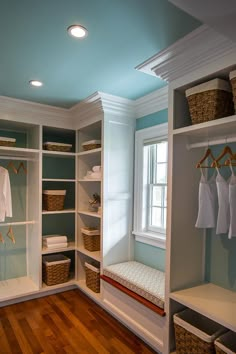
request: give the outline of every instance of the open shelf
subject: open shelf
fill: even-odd
[[[222,138],[233,136],[236,128],[236,115],[226,117],[206,122],[192,125],[186,127],[180,128],[173,130],[173,134],[174,136],[178,135],[179,136],[183,135],[191,138],[193,143],[196,143],[201,141],[213,139]]]
[[[74,213],[75,213],[75,209],[62,209],[64,210],[56,211],[49,211],[43,210],[42,213],[43,215],[58,214]]]
[[[82,156],[87,155],[98,154],[98,153],[100,154],[102,150],[102,148],[99,148],[95,149],[84,151],[77,153],[77,156]]]
[[[2,155],[12,157],[12,156],[22,158],[35,158],[39,152],[39,150],[37,149],[22,148],[16,147],[12,147],[0,146],[0,155]]]
[[[35,292],[38,291],[38,287],[36,285],[30,278],[25,276],[26,277],[22,277],[16,278],[0,281],[0,301],[6,301],[11,299],[14,298],[27,295]]]
[[[211,283],[207,283],[202,285],[174,292],[170,294],[170,298],[206,316],[228,328],[236,332],[236,292],[231,291],[215,285]]]
[[[76,156],[75,153],[71,152],[67,152],[55,151],[43,150],[43,155],[47,156],[56,157],[60,157],[67,158],[65,157],[72,158]]]
[[[93,178],[95,179],[79,179],[78,182],[101,182],[101,179],[97,179]]]
[[[100,214],[96,212],[92,212],[83,210],[79,210],[78,213],[79,214],[87,215],[90,216],[98,218],[101,218],[101,214]]]
[[[73,285],[71,286],[75,285],[75,282],[74,275],[70,275],[69,280],[66,282],[54,285],[51,285],[49,286],[44,283],[42,285],[42,289],[45,290],[53,290],[67,287]]]
[[[44,247],[42,248],[42,252],[43,256],[45,254],[57,253],[69,251],[74,251],[75,249],[75,242],[68,242],[68,247],[64,248],[50,249],[48,249]]]
[[[74,179],[58,179],[54,178],[56,179],[52,178],[43,178],[42,181],[45,182],[76,182],[76,180]]]
[[[77,248],[77,251],[83,254],[88,256],[93,259],[99,262],[101,261],[101,253],[102,252],[98,251],[91,252],[85,249],[85,248],[81,246]]]

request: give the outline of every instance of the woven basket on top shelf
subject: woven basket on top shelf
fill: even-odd
[[[176,343],[176,354],[215,354],[214,340],[220,335],[225,332],[225,328],[213,321],[189,309],[187,309],[182,312],[174,315],[174,323]]]
[[[230,73],[230,79],[232,90],[233,96],[234,106],[235,114],[236,112],[236,70],[235,70],[231,72]]]
[[[186,90],[186,97],[187,97],[192,124],[196,124],[209,121],[228,116],[233,114],[233,104],[231,88],[228,82],[224,80],[219,79],[215,79],[208,82],[201,84],[190,89]]]
[[[215,344],[216,354],[235,354],[236,352],[236,333],[231,331],[228,331],[228,332],[224,334],[215,340]]]
[[[16,142],[16,140],[17,139],[13,138],[0,137],[0,146],[14,147]]]
[[[83,150],[87,151],[89,150],[98,149],[96,148],[101,148],[101,141],[99,140],[89,140],[91,141],[84,142],[82,145]]]
[[[85,249],[91,252],[100,250],[100,231],[97,229],[89,227],[85,227],[80,229],[83,237],[83,240]]]
[[[42,274],[43,282],[47,284],[49,286],[67,282],[69,277],[69,272],[71,260],[67,257],[61,254],[57,254],[55,255],[51,255],[43,256],[42,269]]]
[[[86,286],[94,292],[97,293],[101,292],[100,291],[100,270],[94,266],[86,262],[85,261],[85,266],[86,282]]]
[[[64,209],[64,204],[66,192],[66,190],[44,190],[43,193],[43,209],[47,211],[59,211]]]
[[[66,152],[70,152],[72,148],[72,146],[71,144],[67,144],[54,142],[45,142],[43,145],[43,147],[45,150],[54,151]]]

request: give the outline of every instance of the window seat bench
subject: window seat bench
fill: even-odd
[[[165,316],[164,305],[165,277],[165,273],[156,269],[150,267],[138,262],[134,261],[129,261],[111,265],[104,268],[101,278],[102,279],[110,284],[133,298],[161,316]]]

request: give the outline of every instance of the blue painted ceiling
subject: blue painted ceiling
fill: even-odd
[[[28,0],[1,0],[0,23],[0,95],[38,102],[63,107],[69,107],[84,99],[96,91],[100,91],[132,99],[136,99],[165,85],[163,81],[133,69],[139,64],[160,51],[199,26],[199,22],[175,7],[166,0]],[[88,29],[88,37],[83,40],[74,39],[68,35],[66,29],[73,24],[80,24]],[[42,80],[45,84],[40,88],[31,88],[27,82],[32,79]]]

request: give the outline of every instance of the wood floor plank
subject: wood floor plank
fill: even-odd
[[[153,354],[155,352],[125,327],[111,316],[107,312],[78,290],[71,290],[66,292],[52,295],[29,301],[0,308],[0,354],[98,354]]]

